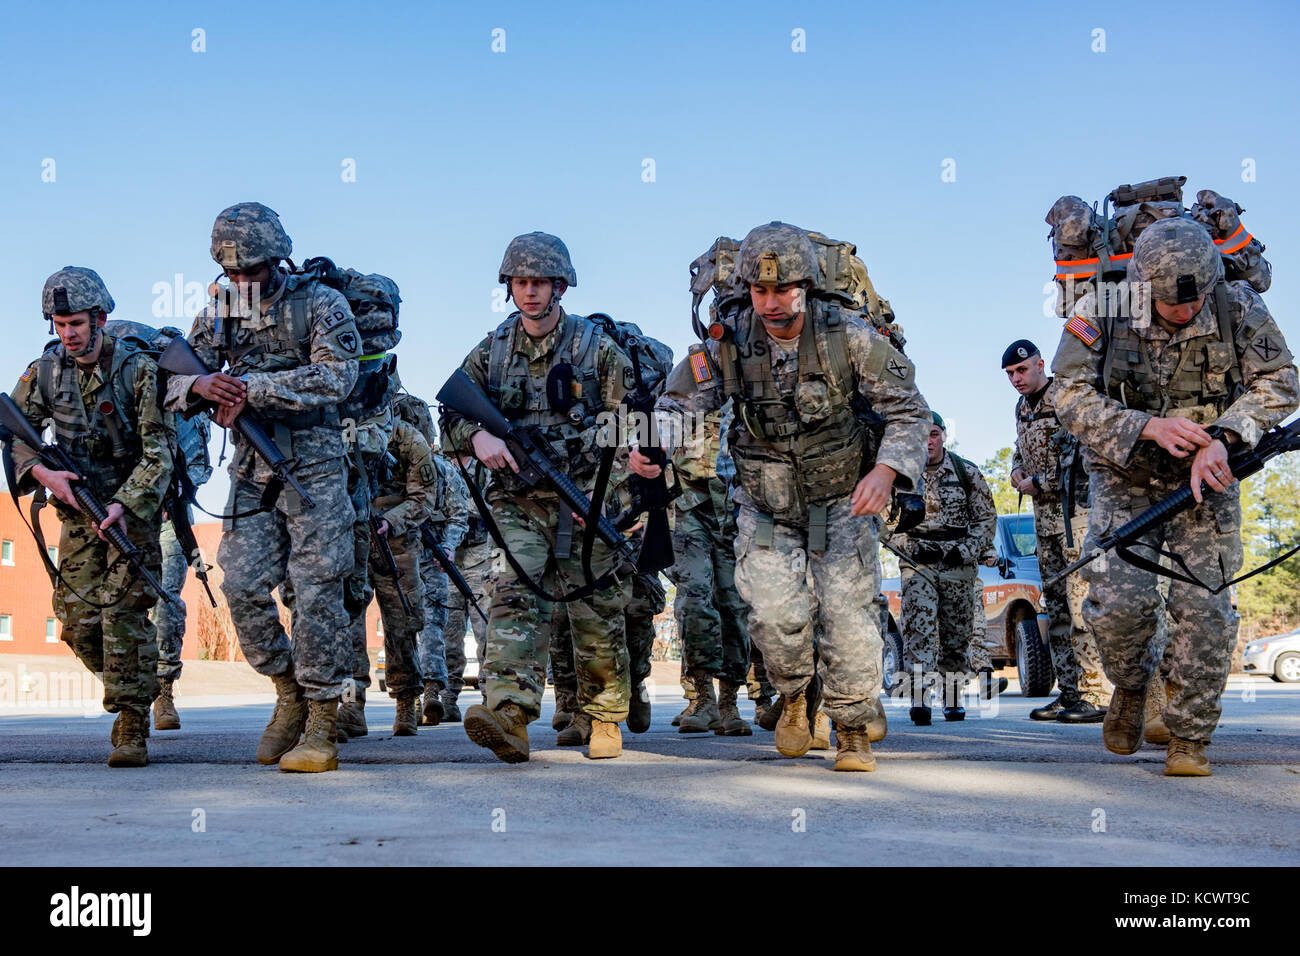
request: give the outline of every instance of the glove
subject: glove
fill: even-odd
[[[952,547],[943,555],[943,566],[947,568],[954,568],[959,567],[966,563],[964,558],[958,547]]]
[[[912,556],[917,563],[928,564],[932,564],[941,560],[943,556],[943,551],[937,544],[930,542],[922,542],[916,548]]]

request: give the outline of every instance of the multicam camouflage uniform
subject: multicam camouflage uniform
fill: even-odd
[[[1074,479],[1070,497],[1075,504],[1071,524],[1072,548],[1066,539],[1066,521],[1062,501],[1061,451],[1074,441],[1058,420],[1055,402],[1056,397],[1051,378],[1042,393],[1020,396],[1015,409],[1017,440],[1011,467],[1037,479],[1040,490],[1033,498],[1038,561],[1043,581],[1079,558],[1088,521],[1088,478],[1082,468]],[[1078,572],[1044,592],[1043,599],[1049,618],[1048,643],[1063,708],[1083,699],[1095,707],[1106,707],[1110,694],[1105,687],[1095,638],[1084,625],[1081,609],[1089,587]]]
[[[387,688],[390,698],[414,697],[422,688],[422,667],[417,661],[417,633],[423,628],[425,611],[421,572],[423,547],[419,539],[419,527],[428,519],[438,487],[438,480],[429,445],[415,427],[400,419],[394,425],[388,450],[393,462],[381,477],[377,495],[371,504],[374,514],[388,523],[388,540],[401,578],[393,579],[372,543],[370,557],[370,571],[383,621]],[[397,588],[402,588],[411,608],[409,615],[402,607]]]
[[[736,591],[734,542],[736,531],[733,500],[728,483],[717,476],[722,417],[721,409],[706,416],[706,427],[680,447],[673,461],[683,492],[675,503],[673,542],[675,562],[669,573],[677,586],[674,609],[686,672],[696,669],[735,684],[745,684],[750,664],[750,644],[746,620],[749,609]]]
[[[736,333],[727,351],[758,358],[743,362],[723,356],[723,346],[715,340],[693,348],[690,356],[675,369],[657,409],[689,423],[720,408],[729,396],[723,382],[739,364],[745,390],[761,388],[774,399],[763,427],[786,432],[780,440],[757,439],[741,428],[729,447],[737,469],[736,587],[749,607],[750,639],[760,647],[771,683],[787,698],[801,695],[815,675],[812,598],[815,594],[823,630],[820,649],[825,712],[840,726],[865,729],[881,687],[879,616],[869,612],[880,585],[876,530],[869,516],[851,516],[850,496],[860,474],[862,439],[856,440],[849,400],[860,394],[886,422],[876,462],[894,468],[904,489],[919,481],[929,420],[926,404],[915,387],[913,365],[859,315],[810,300],[800,341],[785,344],[770,337],[749,307],[736,318]],[[799,459],[784,449],[790,438],[844,430],[851,440],[820,461],[830,472],[813,472],[812,454]],[[850,380],[829,382],[809,370],[831,352],[826,341],[834,324],[842,326],[842,346]]]
[[[343,597],[343,579],[353,565],[353,526],[355,512],[348,495],[346,450],[336,406],[348,396],[357,377],[361,340],[345,297],[321,283],[279,273],[273,291],[262,299],[257,315],[241,308],[219,320],[220,307],[212,303],[196,319],[188,340],[204,364],[245,380],[248,407],[265,419],[280,449],[296,461],[294,474],[317,506],[309,511],[294,491],[286,487],[269,510],[258,511],[271,472],[264,462],[239,438],[230,466],[231,490],[225,511],[236,516],[225,520],[217,559],[224,572],[223,588],[244,656],[257,672],[269,676],[293,674],[308,700],[329,701],[341,696],[354,664]],[[202,402],[189,391],[197,376],[174,375],[168,383],[167,406],[180,412]],[[272,591],[287,580],[293,582],[295,597],[291,621],[292,643],[281,624]]]
[[[922,675],[940,675],[946,689],[964,673],[969,662],[977,560],[991,547],[996,526],[996,510],[988,485],[976,466],[962,460],[971,491],[967,494],[951,453],[945,450],[940,463],[926,466],[924,485],[927,511],[925,520],[894,543],[925,570],[919,570],[904,563],[900,569],[902,585],[902,632],[906,670],[910,681],[915,681],[918,667]],[[922,687],[904,682],[916,706],[922,706]],[[945,699],[946,706],[955,706],[955,696]]]
[[[1177,460],[1140,434],[1153,416],[1181,417],[1234,432],[1248,447],[1300,405],[1300,390],[1291,352],[1262,299],[1244,281],[1215,286],[1218,252],[1176,221],[1148,226],[1136,244],[1129,277],[1151,282],[1155,299],[1195,301],[1184,289],[1206,296],[1197,315],[1171,335],[1154,317],[1101,317],[1087,296],[1064,331],[1053,364],[1058,416],[1086,448],[1093,495],[1085,550],[1155,501],[1188,485],[1192,456]],[[1207,742],[1218,722],[1238,626],[1228,590],[1215,594],[1182,581],[1171,581],[1168,590],[1169,698],[1164,721],[1175,738]],[[1090,589],[1082,614],[1096,636],[1105,672],[1118,690],[1140,692],[1154,676],[1163,651],[1156,633],[1161,600],[1155,575],[1112,555],[1084,570]],[[1223,493],[1205,490],[1203,503],[1169,520],[1141,540],[1147,548],[1163,547],[1180,555],[1194,575],[1214,585],[1241,568],[1239,484]],[[1178,278],[1176,299],[1172,293],[1172,275],[1203,256],[1213,259]],[[1239,369],[1241,392],[1233,397],[1234,368]],[[1220,336],[1220,322],[1226,324],[1227,340]]]
[[[52,419],[57,440],[106,507],[115,501],[123,506],[127,533],[156,577],[160,570],[159,538],[162,496],[171,479],[174,422],[159,409],[156,366],[152,357],[104,332],[100,358],[90,373],[83,372],[57,343],[23,373],[10,397],[38,433]],[[62,580],[54,587],[53,608],[62,625],[62,639],[91,673],[103,674],[105,710],[112,713],[128,710],[145,716],[157,692],[155,631],[148,613],[158,598],[106,541],[100,539],[88,518],[56,500],[54,505],[62,522],[58,554]],[[17,439],[12,445],[17,491],[26,495],[40,489],[30,470],[39,462],[35,452]],[[50,283],[66,288],[73,301],[91,276],[101,290],[103,284],[91,270],[68,267],[51,277]],[[40,385],[42,364],[51,386],[48,401]],[[111,403],[116,412],[103,413],[101,403]]]
[[[587,493],[594,484],[598,455],[595,426],[574,427],[567,416],[549,410],[544,387],[550,370],[559,362],[572,363],[594,393],[582,395],[587,416],[619,411],[624,394],[634,379],[629,359],[593,322],[561,310],[557,326],[539,341],[528,336],[515,314],[477,346],[460,367],[506,414],[520,421],[534,420],[553,437],[557,452],[569,461],[569,476]],[[538,719],[545,683],[549,636],[535,596],[509,566],[498,568],[487,629],[485,660],[480,682],[489,711],[511,702],[519,706],[529,722]],[[507,547],[529,576],[551,590],[570,591],[584,585],[579,534],[568,545],[556,540],[563,524],[567,530],[570,520],[556,493],[546,488],[528,488],[508,470],[495,471],[487,500]],[[602,722],[617,723],[627,717],[630,685],[623,612],[630,595],[630,582],[624,581],[567,605],[575,648],[581,711]],[[445,424],[449,446],[472,448],[471,435],[480,428],[449,409]],[[597,539],[591,567],[598,576],[611,566],[610,550]],[[499,339],[504,368],[492,369],[493,342]]]

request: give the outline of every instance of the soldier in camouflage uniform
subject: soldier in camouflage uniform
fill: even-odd
[[[750,644],[746,621],[748,609],[736,590],[734,542],[736,533],[733,499],[728,483],[717,476],[723,410],[709,413],[700,432],[687,436],[672,461],[684,493],[676,500],[673,539],[675,562],[670,572],[677,588],[673,611],[682,645],[683,664],[695,695],[695,706],[679,721],[679,733],[713,733],[734,736],[751,735],[752,727],[739,716],[736,703],[739,686],[745,685],[750,663]],[[719,681],[719,699],[714,699],[713,680]]]
[[[119,714],[113,726],[109,767],[138,767],[147,765],[148,711],[157,691],[155,632],[148,615],[157,597],[98,532],[117,524],[140,550],[145,564],[157,577],[161,563],[159,543],[162,497],[172,478],[174,424],[159,406],[157,366],[151,357],[124,339],[119,341],[102,330],[115,304],[99,276],[88,268],[66,267],[47,279],[42,292],[42,310],[60,339],[24,372],[10,397],[38,433],[52,419],[56,439],[105,506],[108,515],[98,529],[81,513],[69,485],[72,473],[45,468],[33,450],[16,438],[11,445],[16,493],[25,494],[48,488],[62,523],[59,546],[61,576],[54,589],[53,608],[62,625],[62,639],[92,673],[103,676],[105,710]]]
[[[394,736],[414,736],[418,727],[415,703],[422,685],[422,664],[417,658],[417,635],[425,625],[425,598],[422,580],[423,548],[419,532],[436,505],[438,478],[430,447],[418,428],[400,418],[394,424],[386,465],[380,471],[376,498],[371,503],[372,512],[380,519],[374,533],[387,537],[400,577],[393,578],[377,550],[377,541],[371,541],[370,570],[383,622],[387,691],[397,702],[393,728]],[[402,606],[399,587],[410,605],[409,614]]]
[[[243,653],[255,670],[272,678],[277,692],[276,708],[259,745],[258,761],[288,771],[322,772],[337,768],[335,733],[338,700],[353,669],[342,581],[352,565],[354,510],[348,496],[346,450],[337,406],[349,396],[358,376],[361,339],[345,297],[316,280],[285,273],[278,264],[291,253],[291,243],[274,212],[260,203],[244,203],[224,209],[213,226],[211,253],[230,280],[231,290],[220,294],[196,319],[188,341],[208,368],[228,368],[201,376],[173,375],[168,382],[167,405],[177,412],[214,402],[216,423],[226,428],[247,408],[262,418],[281,450],[296,462],[294,474],[316,506],[309,510],[297,493],[286,487],[267,508],[261,505],[271,471],[246,443],[238,441],[230,466],[231,490],[217,559],[224,572],[223,587]],[[283,627],[271,592],[286,581],[293,583],[292,643]]]
[[[1300,406],[1300,388],[1291,351],[1261,298],[1243,281],[1224,282],[1221,256],[1207,231],[1195,222],[1181,217],[1154,222],[1139,235],[1129,265],[1129,280],[1142,294],[1125,315],[1104,314],[1089,296],[1082,299],[1064,330],[1054,361],[1057,415],[1084,446],[1091,478],[1092,504],[1085,550],[1156,501],[1190,484],[1197,506],[1174,517],[1141,539],[1139,554],[1161,546],[1180,555],[1194,575],[1214,587],[1239,570],[1243,560],[1239,490],[1228,464],[1228,446],[1249,445]],[[1205,776],[1212,772],[1204,751],[1218,722],[1238,626],[1227,588],[1217,594],[1177,579],[1170,582],[1167,602],[1170,646],[1166,775]],[[1155,574],[1111,555],[1084,569],[1090,590],[1082,614],[1096,637],[1105,671],[1115,688],[1103,726],[1103,741],[1112,752],[1131,755],[1142,745],[1145,697],[1163,651],[1157,644],[1157,617],[1162,603]]]
[[[464,678],[466,668],[465,637],[468,625],[474,632],[480,665],[486,641],[486,623],[478,613],[471,610],[466,598],[457,588],[452,588],[449,595],[447,615],[445,656],[448,674],[447,688],[443,695],[443,719],[449,722],[461,722],[461,714],[456,700],[466,684]],[[470,507],[467,497],[465,514],[467,530],[452,559],[469,586],[479,606],[486,610],[492,587],[492,551],[488,534],[477,512]],[[491,474],[475,459],[469,458],[463,462],[482,494],[486,489]]]
[[[736,586],[750,608],[749,631],[784,702],[774,742],[782,755],[799,757],[812,746],[810,719],[817,706],[817,677],[824,689],[824,704],[837,730],[837,771],[871,771],[875,766],[867,731],[881,685],[882,640],[872,602],[879,589],[878,542],[872,517],[887,505],[893,485],[909,490],[921,476],[928,408],[915,386],[912,363],[861,316],[807,294],[823,277],[815,250],[805,231],[782,222],[752,229],[740,247],[735,274],[748,286],[751,304],[736,315],[729,336],[697,346],[674,371],[657,407],[664,413],[659,432],[666,446],[732,397],[742,426],[733,430],[729,447],[737,472]],[[885,420],[876,462],[865,462],[866,431],[855,406],[865,402]],[[659,472],[643,455],[633,453],[632,467],[649,478]],[[814,662],[814,616],[821,622],[820,667]]]
[[[992,545],[996,524],[996,510],[988,484],[975,465],[944,450],[945,428],[942,418],[933,412],[928,445],[929,456],[924,478],[926,518],[893,543],[920,568],[903,563],[901,569],[902,631],[905,661],[912,700],[909,716],[918,727],[931,724],[931,713],[925,683],[931,674],[941,681],[945,721],[963,720],[965,713],[958,699],[969,662],[977,562]]]
[[[1075,438],[1059,424],[1051,378],[1046,375],[1043,358],[1034,343],[1022,339],[1011,344],[1003,355],[1003,367],[1020,396],[1015,411],[1017,438],[1009,481],[1018,492],[1032,498],[1040,573],[1045,581],[1079,557],[1088,521],[1088,480]],[[1087,594],[1087,582],[1077,573],[1044,592],[1043,601],[1050,620],[1047,639],[1060,696],[1048,704],[1030,712],[1032,720],[1057,720],[1069,723],[1093,723],[1102,721],[1110,693],[1104,688],[1097,643],[1082,621],[1082,606]],[[1073,513],[1065,515],[1067,503]]]
[[[985,609],[984,585],[977,568],[973,588],[972,634],[969,655],[969,667],[971,671],[980,675],[980,695],[985,699],[991,699],[993,695],[1006,690],[1007,678],[996,678],[987,640],[987,617]],[[990,547],[979,560],[978,564],[991,567],[997,565],[996,551]]]
[[[558,298],[577,281],[565,244],[552,235],[532,233],[514,238],[508,247],[498,274],[519,309],[472,351],[460,368],[510,420],[541,427],[558,455],[568,462],[570,478],[589,493],[593,486],[600,452],[595,417],[603,412],[617,413],[634,377],[629,359],[595,321],[563,311]],[[480,680],[485,702],[467,709],[464,724],[468,736],[506,762],[525,762],[529,755],[527,724],[538,718],[545,682],[548,634],[539,615],[537,597],[511,568],[502,568],[493,589],[484,665]],[[527,488],[514,472],[517,468],[503,441],[449,409],[443,428],[450,446],[473,449],[476,457],[494,471],[488,502],[507,547],[529,577],[567,592],[585,584],[578,538],[572,536],[572,515],[550,488]],[[592,722],[588,758],[617,757],[623,751],[618,723],[628,716],[629,674],[623,611],[630,594],[627,580],[569,603],[579,679],[579,708]],[[572,369],[575,401],[563,412],[550,406],[545,385],[549,373],[563,363]],[[597,539],[591,567],[598,576],[613,563],[608,547]]]
[[[180,729],[181,723],[174,705],[173,684],[180,679],[182,668],[181,658],[186,622],[185,606],[181,595],[190,565],[183,548],[177,539],[174,523],[168,514],[162,524],[160,542],[163,588],[180,602],[179,608],[166,601],[157,601],[151,614],[156,630],[158,653],[158,695],[153,707],[155,730]],[[176,425],[179,454],[176,464],[184,462],[190,484],[197,489],[210,478],[212,471],[207,447],[211,429],[209,417],[205,412],[188,419],[177,417]],[[188,519],[192,524],[193,510],[187,502]]]

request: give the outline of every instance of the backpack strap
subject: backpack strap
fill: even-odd
[[[971,512],[972,481],[967,467],[975,467],[971,463],[953,453],[949,452],[958,481],[964,493],[966,501],[968,516]]]
[[[1216,283],[1213,290],[1213,307],[1216,314],[1220,341],[1226,344],[1232,357],[1232,364],[1227,371],[1229,387],[1229,402],[1234,401],[1244,390],[1239,357],[1236,348],[1233,333],[1233,318],[1239,318],[1240,307],[1234,308],[1228,298],[1226,281],[1221,277]]]
[[[504,384],[505,373],[510,362],[514,338],[515,320],[518,313],[514,313],[501,323],[495,331],[491,339],[488,368],[488,400],[495,406],[499,407],[501,390]]]

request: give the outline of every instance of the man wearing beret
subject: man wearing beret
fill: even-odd
[[[1052,385],[1038,347],[1023,338],[1009,345],[1001,359],[1007,378],[1020,395],[1015,410],[1017,437],[1010,481],[1015,490],[1032,499],[1037,540],[1037,554],[1042,577],[1045,581],[1079,556],[1088,523],[1088,477],[1076,439],[1058,422]],[[1060,696],[1029,714],[1032,719],[1080,723],[1102,722],[1110,693],[1104,686],[1096,640],[1083,623],[1082,606],[1089,588],[1077,572],[1044,592],[1044,603],[1049,616],[1048,643]]]

